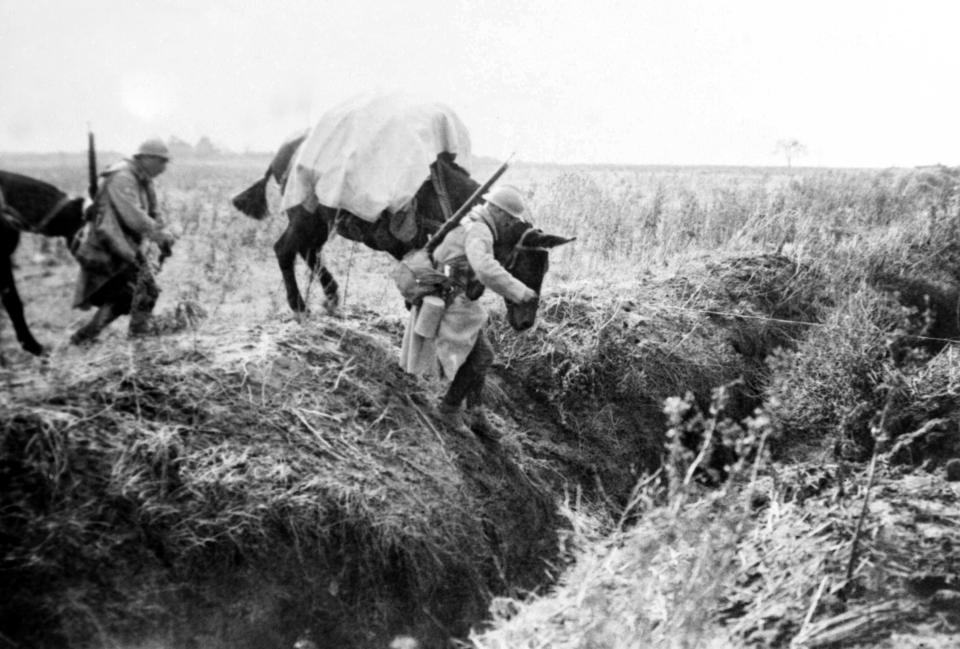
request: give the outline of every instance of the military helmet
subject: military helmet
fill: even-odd
[[[487,202],[496,206],[511,215],[517,218],[523,218],[525,210],[522,198],[519,191],[515,187],[508,185],[503,185],[495,188],[483,196]]]
[[[152,138],[142,142],[134,156],[153,156],[168,160],[170,159],[170,153],[168,148],[160,138]]]

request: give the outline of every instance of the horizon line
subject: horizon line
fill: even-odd
[[[790,170],[834,169],[861,170],[908,169],[921,169],[947,167],[951,166],[939,162],[914,165],[800,165],[741,163],[650,163],[628,162],[564,162],[537,160],[514,159],[512,164],[547,166],[580,167],[626,167],[677,168],[693,167],[698,168],[748,168]],[[224,159],[248,157],[269,157],[274,155],[275,151],[265,151],[247,150],[241,152],[225,150],[210,154],[201,154],[191,153],[173,157],[174,164],[177,160],[200,161],[214,161],[219,158]],[[0,151],[0,162],[5,157],[44,158],[70,156],[86,158],[88,152],[80,150],[73,151],[59,150],[55,151]],[[474,161],[498,164],[504,162],[494,156],[471,154]],[[98,156],[104,155],[123,157],[130,157],[128,153],[109,149],[97,152]]]

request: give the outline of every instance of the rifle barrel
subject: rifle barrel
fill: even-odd
[[[426,251],[431,255],[447,235],[455,228],[481,195],[487,191],[502,175],[507,169],[509,165],[510,159],[509,157],[494,173],[491,177],[480,186],[473,193],[441,227],[428,241],[425,246]]]
[[[94,135],[92,131],[88,131],[88,193],[91,200],[95,198],[97,191],[97,167]]]

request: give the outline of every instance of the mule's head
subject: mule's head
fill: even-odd
[[[573,241],[574,239],[545,233],[525,221],[515,221],[502,236],[503,245],[495,245],[495,256],[514,277],[539,294],[549,266],[549,249]],[[539,302],[539,298],[520,304],[506,301],[507,319],[512,328],[517,331],[523,331],[530,328],[535,323]]]

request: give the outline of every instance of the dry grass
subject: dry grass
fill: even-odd
[[[11,557],[52,584],[38,603],[56,608],[68,634],[109,644],[116,629],[169,622],[188,606],[238,634],[311,620],[314,629],[335,628],[337,641],[362,647],[382,643],[386,629],[433,638],[466,635],[466,628],[438,630],[450,619],[478,621],[493,594],[493,628],[472,638],[478,646],[856,646],[917,632],[919,619],[941,634],[957,622],[947,613],[952,556],[936,540],[952,530],[953,492],[887,468],[887,460],[941,470],[931,459],[957,453],[957,399],[951,346],[899,366],[888,352],[891,342],[931,331],[929,314],[911,313],[889,292],[890,278],[922,278],[933,287],[960,280],[956,170],[820,170],[569,168],[514,165],[510,181],[524,187],[538,226],[579,239],[554,253],[537,329],[520,338],[507,331],[496,299],[492,335],[500,363],[490,389],[495,421],[508,429],[502,462],[450,443],[429,425],[433,386],[409,380],[392,367],[403,305],[386,279],[387,259],[339,239],[330,244],[326,258],[346,294],[348,321],[332,323],[315,314],[291,323],[270,248],[284,225],[282,217],[255,223],[230,208],[228,198],[263,174],[256,164],[175,166],[161,180],[161,198],[181,239],[163,275],[162,311],[188,301],[203,303],[210,316],[194,330],[138,348],[112,330],[103,348],[81,353],[58,344],[45,365],[15,351],[9,327],[0,328],[7,365],[3,415],[9,426],[3,476],[21,475],[3,497],[27,513],[2,519],[26,542]],[[714,431],[716,444],[752,446],[751,427],[771,427],[765,443],[779,456],[813,463],[749,465],[722,489],[706,490],[696,482],[724,467],[686,475],[694,458],[675,447],[672,477],[644,478],[659,465],[670,425],[685,435]],[[579,505],[568,506],[559,584],[548,594],[524,598],[531,557],[489,539],[522,538],[525,501],[537,525],[554,527],[550,499],[579,486]],[[29,319],[48,338],[63,339],[80,318],[66,307],[73,271],[32,263],[41,243],[28,237],[17,259],[40,294],[27,298]],[[880,413],[893,398],[903,416],[884,419],[885,453],[863,532],[855,531],[867,484],[855,461],[869,457]],[[79,191],[83,173],[49,168],[34,174]],[[851,582],[844,575],[855,535],[864,548]],[[917,510],[940,526],[916,541]],[[711,393],[721,384],[730,388],[724,409],[711,411]],[[381,635],[342,631],[344,619],[382,630]],[[670,421],[663,403],[686,404],[684,419]],[[921,567],[939,589],[918,595]],[[287,635],[247,639],[251,646],[287,641]],[[207,633],[211,645],[239,635]],[[307,300],[319,311],[319,290]],[[743,423],[761,405],[764,416]],[[425,600],[439,608],[410,609]]]
[[[162,622],[186,626],[200,636],[216,631],[190,611],[206,601],[221,620],[237,627],[210,639],[214,643],[238,642],[248,630],[290,619],[304,625],[318,607],[328,612],[345,641],[357,642],[359,629],[382,630],[404,624],[421,635],[451,632],[464,616],[475,616],[485,593],[527,581],[550,546],[550,507],[535,487],[536,475],[511,486],[515,496],[490,501],[475,483],[497,484],[513,466],[509,459],[490,460],[478,442],[440,436],[429,394],[398,369],[387,344],[353,328],[349,321],[308,329],[295,325],[258,327],[246,332],[214,330],[120,350],[92,350],[85,366],[70,364],[28,384],[16,384],[15,399],[4,399],[2,444],[4,571],[17,596],[4,606],[5,620],[16,611],[34,623],[56,611],[63,639],[75,644],[106,633],[109,639],[162,627]],[[247,619],[235,602],[254,597],[263,583],[288,592],[259,616]],[[232,593],[218,593],[223,576],[237,573]],[[133,565],[147,578],[126,583]],[[301,590],[302,599],[290,601],[289,587]],[[91,578],[110,587],[90,588]],[[340,625],[352,618],[356,631]]]
[[[886,468],[869,493],[866,474],[841,463],[821,462],[819,466],[763,465],[758,475],[700,495],[690,489],[663,499],[655,494],[634,501],[644,509],[631,527],[599,526],[588,513],[567,510],[572,530],[570,567],[549,594],[523,602],[500,600],[491,607],[492,626],[470,638],[481,649],[628,647],[853,647],[952,646],[957,626],[951,569],[955,551],[943,553],[942,540],[956,533],[957,520],[943,514],[957,503],[957,493],[931,477],[904,475]],[[865,501],[868,510],[864,528],[857,527]],[[918,514],[923,521],[923,535],[916,537]],[[859,552],[853,555],[854,538],[859,541]]]
[[[778,342],[787,344],[762,379],[766,412],[783,429],[780,449],[810,462],[761,468],[765,481],[730,486],[692,501],[674,496],[647,509],[634,525],[594,538],[584,535],[571,567],[548,597],[493,608],[494,628],[471,639],[480,647],[772,647],[949,646],[957,625],[955,613],[937,617],[954,599],[950,565],[954,554],[936,555],[936,540],[955,529],[955,520],[941,518],[916,539],[917,513],[955,502],[957,494],[934,475],[915,477],[887,467],[887,462],[905,462],[934,471],[960,451],[952,362],[954,347],[899,367],[888,352],[891,343],[930,330],[930,315],[917,319],[875,280],[885,277],[924,277],[946,283],[959,277],[954,248],[958,189],[953,169],[938,174],[879,174],[868,185],[840,174],[794,180],[768,202],[776,210],[746,210],[743,222],[725,230],[737,234],[721,243],[774,242],[790,256],[791,264],[767,258],[789,273],[754,273],[763,257],[749,257],[746,269],[730,260],[713,267],[714,275],[704,277],[684,263],[680,307],[704,317],[712,310],[720,323],[735,324],[737,350],[749,356],[755,346],[765,357]],[[848,464],[846,441],[861,442],[881,440],[881,477],[870,493],[866,475]],[[753,316],[775,317],[757,330],[742,324]],[[651,237],[646,242],[665,251],[675,237]],[[685,254],[709,238],[702,229]],[[684,214],[698,214],[689,198]]]

